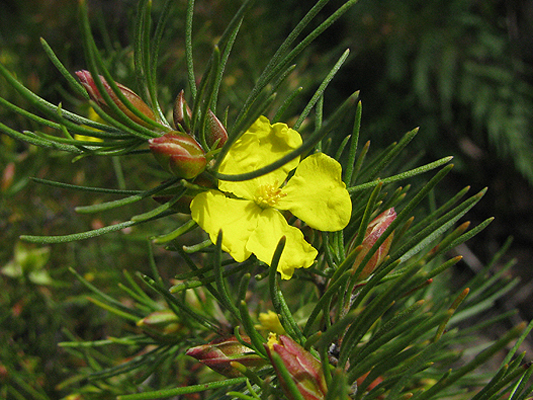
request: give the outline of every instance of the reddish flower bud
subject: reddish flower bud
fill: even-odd
[[[193,178],[200,174],[205,168],[207,163],[205,153],[199,143],[191,136],[178,132],[170,132],[162,136],[148,140],[150,149],[160,164],[164,169],[178,177],[189,179]]]
[[[237,377],[240,373],[230,363],[237,362],[249,368],[255,368],[260,367],[266,364],[265,360],[248,347],[242,344],[234,337],[230,337],[225,339],[218,339],[204,345],[194,347],[188,350],[186,354],[195,358],[202,363],[217,372],[227,377]],[[250,339],[246,336],[241,337],[246,343],[250,343]]]
[[[275,335],[271,334],[268,342],[265,346],[268,356],[272,359],[272,353],[276,353],[281,359],[284,365],[291,376],[298,390],[305,400],[320,400],[324,399],[327,393],[327,388],[321,362],[310,353],[292,339],[284,335],[280,335],[278,340],[275,339]],[[280,373],[276,369],[276,372],[287,397],[292,400],[291,392],[287,389],[287,385],[284,381]],[[275,368],[275,363],[272,362]]]
[[[211,149],[216,143],[216,149],[220,148],[224,145],[228,138],[227,132],[224,126],[211,110],[209,109],[207,119],[208,124],[207,127],[207,133],[206,138],[207,144]]]
[[[394,208],[389,208],[382,213],[369,224],[365,233],[361,251],[357,255],[352,268],[353,274],[355,272],[368,252],[389,226],[396,218],[396,213]],[[380,265],[387,255],[393,239],[393,232],[381,245],[368,262],[359,276],[358,280],[366,279],[376,267]]]
[[[75,72],[81,83],[87,90],[92,100],[94,100],[105,111],[111,115],[114,114],[100,93],[89,71],[83,70]],[[135,93],[130,89],[118,83],[116,83],[121,92],[131,103],[131,104],[149,119],[156,120],[154,113],[144,101]],[[111,87],[102,76],[99,76],[107,94],[111,97],[112,101],[133,121],[141,125],[149,127],[150,125],[139,118],[122,103],[118,98],[111,88]]]
[[[191,110],[187,104],[184,95],[183,89],[178,95],[174,103],[173,116],[174,125],[176,129],[179,129],[178,126],[181,126],[185,131],[190,132],[190,123],[192,118],[192,114]]]

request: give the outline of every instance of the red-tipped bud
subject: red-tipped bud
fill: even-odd
[[[284,335],[280,335],[276,340],[275,335],[271,335],[268,342],[265,346],[268,356],[272,359],[272,354],[275,353],[280,357],[285,367],[291,376],[298,390],[304,399],[309,400],[320,400],[324,399],[327,393],[327,388],[321,362],[310,353],[292,339]],[[293,399],[291,392],[288,388],[281,375],[272,361],[279,379],[286,395],[288,399]]]
[[[364,239],[361,245],[362,247],[355,260],[352,269],[354,273],[358,268],[360,264],[368,252],[389,226],[396,218],[396,213],[394,208],[389,208],[382,213],[369,224],[365,233]],[[393,232],[381,245],[365,266],[359,276],[358,280],[366,279],[376,267],[380,265],[387,255],[393,239]]]
[[[200,174],[205,168],[207,162],[205,153],[199,143],[192,136],[178,132],[170,132],[162,136],[148,140],[150,149],[160,164],[164,169],[178,177],[189,179],[193,178]]]
[[[181,126],[186,132],[190,132],[190,125],[192,117],[192,113],[190,109],[185,100],[183,89],[178,95],[174,103],[173,116],[174,125],[176,129],[180,128],[177,126]]]
[[[230,363],[237,362],[248,368],[256,368],[265,365],[266,361],[252,350],[248,347],[242,344],[234,337],[223,339],[218,339],[204,345],[194,347],[188,350],[186,354],[195,358],[202,363],[217,372],[227,377],[234,377],[240,374]],[[250,343],[250,339],[244,335],[242,338],[246,343]]]
[[[206,136],[207,145],[211,148],[216,145],[216,149],[220,148],[224,145],[228,138],[227,132],[224,126],[211,110],[208,111],[207,122],[208,122]]]
[[[82,70],[75,72],[84,88],[85,87],[91,98],[93,100],[110,115],[114,114],[100,93],[89,71]],[[132,105],[148,118],[155,121],[156,119],[154,113],[149,107],[135,92],[119,83],[116,83],[122,94],[130,101]],[[125,113],[130,119],[139,124],[148,127],[150,125],[138,117],[131,111],[118,98],[111,88],[111,87],[102,76],[99,76],[107,94],[111,97],[113,103],[117,105],[119,109]]]

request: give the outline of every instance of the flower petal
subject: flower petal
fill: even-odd
[[[251,251],[247,249],[247,243],[250,236],[256,228],[262,211],[256,204],[250,201],[230,198],[216,190],[211,190],[201,193],[194,197],[190,206],[192,219],[200,225],[209,235],[212,242],[216,243],[219,231],[223,230],[222,250],[229,253],[236,261],[241,262],[245,260],[251,255]]]
[[[261,214],[257,227],[248,240],[247,249],[256,255],[258,259],[270,265],[276,248],[282,236],[286,236],[286,243],[277,268],[281,275],[282,279],[291,279],[295,268],[307,268],[312,265],[318,253],[316,249],[306,242],[302,232],[298,229],[289,225],[281,213],[275,209],[267,208]]]
[[[323,231],[337,231],[345,228],[351,218],[352,205],[350,196],[341,177],[342,173],[341,165],[334,159],[322,153],[316,153],[304,159],[297,168],[294,175],[282,190],[285,195],[277,203],[278,208],[291,211],[291,213],[306,223],[311,227]]]
[[[254,171],[272,163],[301,146],[302,140],[300,134],[283,123],[270,124],[269,120],[262,115],[231,147],[220,166],[219,172],[225,174],[240,174]],[[239,182],[219,181],[219,189],[225,192],[230,192],[239,197],[252,200],[256,194],[256,189],[260,186],[266,184],[277,184],[281,186],[287,176],[288,172],[295,168],[299,162],[299,156],[282,167],[266,175],[251,180]]]

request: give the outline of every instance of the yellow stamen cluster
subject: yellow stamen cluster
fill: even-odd
[[[269,335],[267,343],[267,346],[271,349],[273,349],[273,345],[276,344],[280,344],[280,342],[276,333],[270,332]]]
[[[280,198],[284,197],[285,195],[281,190],[281,189],[276,181],[274,184],[265,184],[258,186],[256,194],[254,200],[257,205],[262,208],[274,208]]]

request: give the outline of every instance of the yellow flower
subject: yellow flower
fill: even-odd
[[[303,233],[297,228],[289,225],[280,211],[288,211],[314,229],[325,231],[339,231],[348,224],[351,214],[351,199],[341,178],[342,169],[337,161],[322,153],[316,153],[302,160],[298,157],[277,170],[256,178],[245,181],[219,181],[219,190],[211,190],[198,194],[191,203],[191,217],[209,234],[212,241],[216,242],[219,231],[223,232],[222,249],[227,252],[238,262],[244,261],[252,254],[269,265],[279,240],[285,235],[286,244],[277,268],[283,279],[291,279],[295,268],[307,268],[312,265],[318,253],[304,238]],[[267,118],[262,116],[233,144],[220,166],[219,171],[224,174],[239,174],[253,171],[268,165],[301,146],[302,142],[300,134],[283,123],[270,124]],[[289,173],[294,169],[294,175],[285,183]]]
[[[85,141],[99,142],[103,142],[104,141],[100,138],[95,137],[91,136],[87,136],[78,134],[75,134],[74,137],[76,140]],[[103,121],[98,115],[92,107],[89,108],[89,113],[88,118],[94,121],[99,122],[103,122]],[[89,129],[97,130],[98,129],[90,128],[89,126]]]
[[[280,342],[276,333],[272,332],[270,332],[268,338],[266,346],[271,349],[273,349],[274,344],[280,344]]]
[[[265,313],[260,313],[258,317],[259,321],[259,324],[255,325],[256,329],[266,331],[273,332],[277,334],[286,334],[285,330],[281,324],[278,315],[274,311],[270,310]]]

